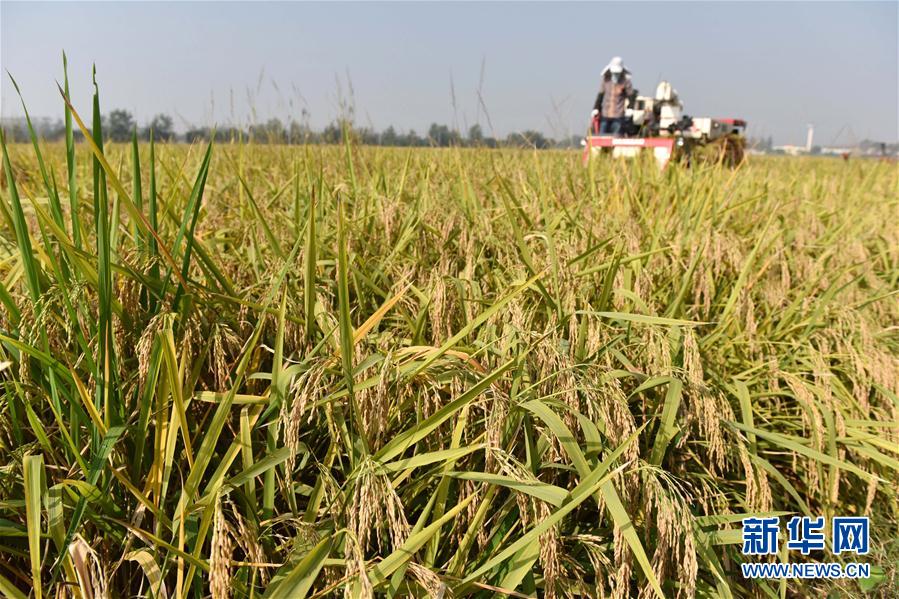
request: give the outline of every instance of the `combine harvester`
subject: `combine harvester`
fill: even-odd
[[[682,114],[683,106],[675,89],[665,80],[657,86],[655,97],[637,95],[637,91],[628,99],[623,136],[616,137],[599,135],[600,116],[594,117],[591,126],[591,132],[584,140],[584,164],[593,156],[610,154],[614,157],[634,158],[644,152],[650,151],[662,169],[673,159],[690,164],[695,160],[718,162],[734,167],[742,162],[744,155],[746,121],[733,118],[695,118]]]

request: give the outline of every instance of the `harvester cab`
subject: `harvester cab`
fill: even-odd
[[[729,166],[735,166],[743,160],[744,137],[746,124],[744,120],[731,118],[691,117],[683,113],[684,107],[675,88],[668,81],[660,81],[653,96],[641,96],[636,90],[627,101],[622,137],[599,135],[600,116],[594,116],[589,134],[585,139],[584,163],[593,156],[610,154],[614,157],[633,158],[647,151],[651,151],[660,167],[664,168],[672,159],[681,159],[689,163],[695,159],[719,161]]]

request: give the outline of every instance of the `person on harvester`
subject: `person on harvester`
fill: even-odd
[[[599,135],[609,135],[617,137],[623,134],[625,123],[625,113],[626,101],[633,91],[630,71],[624,67],[621,57],[616,56],[612,58],[608,65],[604,68],[599,92],[596,99],[592,113],[593,120],[599,119]]]

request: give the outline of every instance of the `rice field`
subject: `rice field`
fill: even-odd
[[[876,161],[752,158],[737,169],[597,161],[582,167],[579,152],[470,149],[378,149],[355,146],[272,146],[233,140],[204,145],[103,144],[98,105],[67,116],[67,144],[4,145],[0,231],[0,593],[6,597],[214,597],[714,597],[897,596],[899,489],[899,169]],[[743,578],[740,528],[747,515],[871,516],[871,579],[760,581]],[[761,561],[817,559],[784,550]],[[75,145],[71,133],[81,128],[90,139]]]

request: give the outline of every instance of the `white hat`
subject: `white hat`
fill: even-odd
[[[626,71],[625,67],[624,67],[622,58],[618,56],[614,56],[604,70],[604,72],[608,71],[614,74],[619,73]]]

